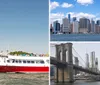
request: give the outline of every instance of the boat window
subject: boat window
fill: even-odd
[[[36,63],[33,61],[31,61],[31,63]]]
[[[22,63],[21,59],[20,61],[19,59],[19,63]]]
[[[8,63],[10,63],[10,60],[7,60]]]
[[[24,63],[26,63],[25,59],[23,62]]]
[[[30,63],[30,61],[27,61],[27,63]]]
[[[42,60],[39,62],[43,64],[45,62]]]
[[[40,63],[40,61],[38,60],[36,60],[36,63]]]
[[[42,60],[36,60],[36,63],[40,64],[39,63],[43,64],[45,62]]]

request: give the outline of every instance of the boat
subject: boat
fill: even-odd
[[[32,56],[21,56],[7,55],[1,55],[0,53],[0,72],[9,72],[24,73],[39,73],[37,72],[42,73],[40,72],[44,73],[48,73],[49,71],[49,57],[42,57],[38,56],[40,57],[36,56],[38,57]]]

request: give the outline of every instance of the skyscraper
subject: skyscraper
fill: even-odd
[[[70,23],[69,25],[69,19],[67,18],[63,18],[62,24],[63,22],[63,28],[62,29],[63,33],[69,33],[70,31],[70,26],[69,28]]]
[[[90,24],[90,20],[84,17],[82,18],[80,18],[79,23],[79,32],[84,33],[85,33],[89,32]]]
[[[97,73],[98,70],[98,58],[96,58],[95,63],[95,67]]]
[[[94,22],[92,18],[91,23],[91,32],[94,33],[95,33],[95,20]]]
[[[76,21],[76,17],[73,17],[73,22]]]
[[[96,24],[100,26],[100,19],[99,21],[98,19]]]
[[[68,18],[70,24],[71,19],[71,15],[69,14],[68,13]]]
[[[53,24],[54,33],[56,33],[60,31],[60,23],[57,22],[59,21],[54,21]]]
[[[79,31],[79,22],[78,21],[74,21],[73,24],[73,33],[78,33]]]
[[[95,68],[95,52],[93,52],[95,51],[91,52],[91,67],[94,72]]]
[[[78,57],[73,57],[75,58],[75,62],[74,60],[76,66],[79,66],[79,62]],[[79,73],[79,71],[77,70],[75,70],[75,75]]]
[[[89,69],[89,56],[86,52],[86,68]]]

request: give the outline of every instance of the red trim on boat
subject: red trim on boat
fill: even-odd
[[[0,66],[0,72],[49,72],[49,67],[39,67],[25,66]]]

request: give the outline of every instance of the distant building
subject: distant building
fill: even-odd
[[[68,18],[70,24],[71,19],[71,15],[69,14],[68,13]]]
[[[60,32],[60,23],[57,22],[59,21],[54,21],[53,23],[54,33]]]
[[[52,24],[50,24],[50,33],[53,33],[54,31]]]
[[[100,33],[100,26],[99,25],[95,25],[95,33]]]
[[[80,18],[79,23],[79,32],[82,33],[88,33],[90,28],[90,20],[86,18]]]
[[[96,24],[100,26],[100,19],[99,21],[98,19]]]
[[[63,24],[61,24],[60,28],[60,32],[63,33]]]
[[[86,52],[86,68],[89,69],[89,56]]]
[[[95,63],[95,67],[97,73],[98,70],[98,58],[96,58]]]
[[[75,59],[74,58],[75,62],[74,60],[76,66],[79,66],[79,62],[78,57],[74,57]],[[75,75],[79,73],[79,71],[75,70]]]
[[[73,22],[77,21],[76,20],[76,17],[73,17]]]
[[[95,52],[93,52],[95,51],[91,52],[91,67],[94,72],[95,70]]]
[[[70,26],[71,33],[73,33],[73,23],[71,23]]]
[[[95,33],[95,20],[94,22],[92,18],[91,23],[91,32],[94,33]]]
[[[78,33],[79,31],[79,22],[78,21],[74,21],[73,24],[73,33]]]
[[[69,33],[70,32],[70,28],[69,19],[67,18],[63,18],[62,25],[63,23],[63,30],[62,28],[63,33]]]

